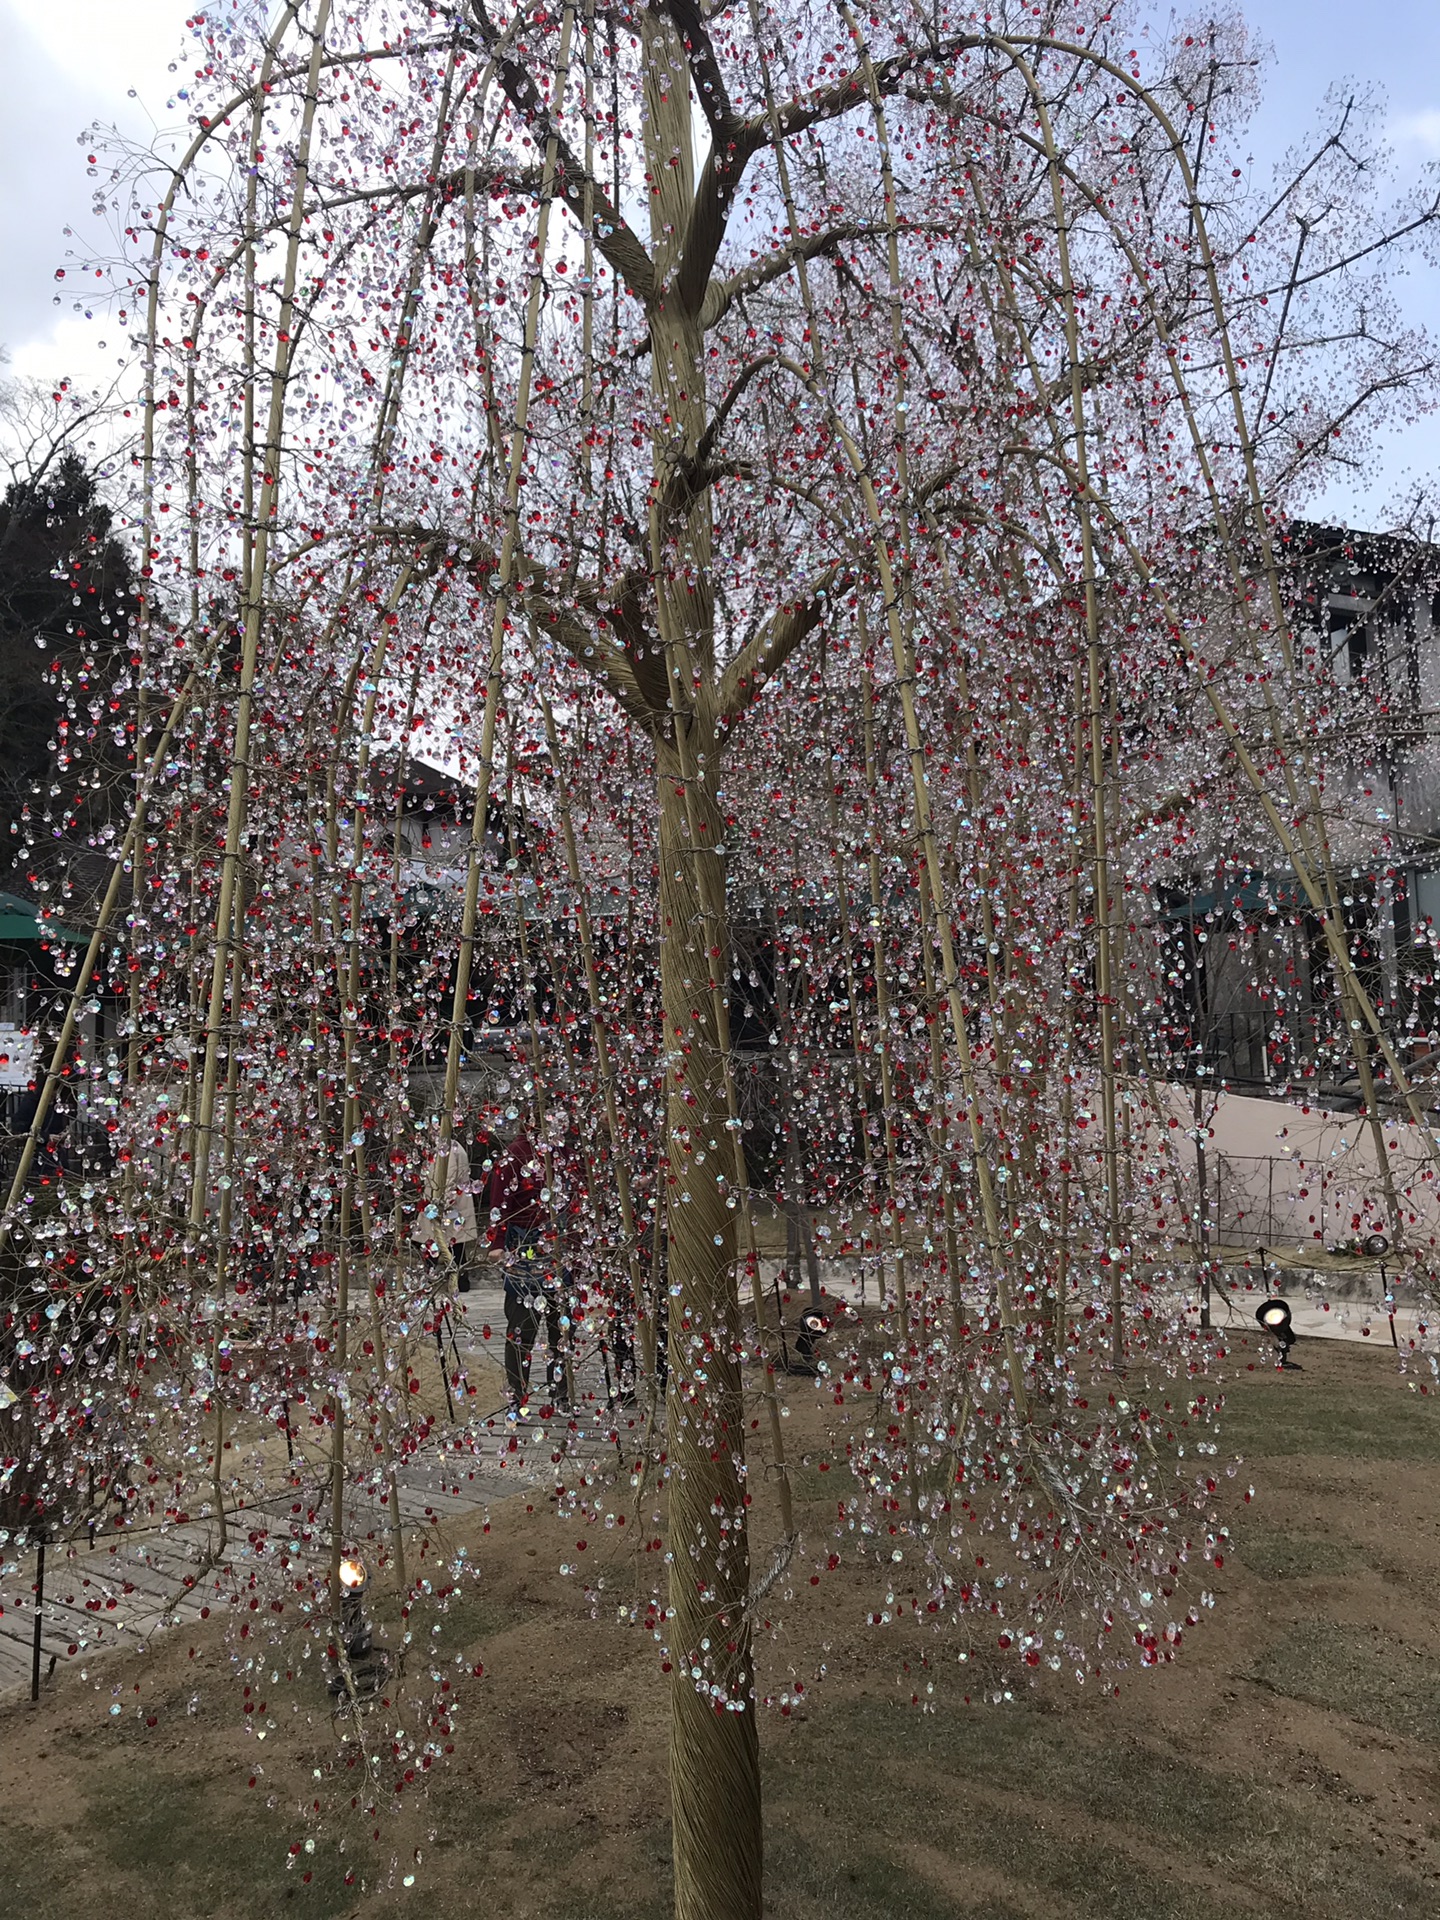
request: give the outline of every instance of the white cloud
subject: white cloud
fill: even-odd
[[[124,99],[132,87],[157,108],[163,105],[168,63],[176,57],[185,38],[185,20],[195,9],[184,0],[3,0],[7,11],[22,25],[56,65],[87,92],[101,91]]]
[[[116,126],[126,138],[149,144],[158,125],[173,125],[178,117],[166,104],[178,82],[168,69],[184,43],[188,0],[0,0],[0,67],[6,78],[6,111],[0,118],[0,292],[0,344],[10,349],[9,372],[53,380],[67,375],[84,386],[112,379],[119,341],[115,326],[88,325],[71,311],[72,300],[81,290],[77,263],[92,251],[106,257],[114,251],[114,237],[93,219],[84,135],[93,122]],[[54,277],[62,262],[67,270],[63,286]]]
[[[129,328],[109,316],[88,321],[75,314],[56,315],[46,331],[13,346],[6,374],[43,383],[67,378],[73,386],[86,391],[106,391],[132,357],[128,349]]]
[[[1429,108],[1393,116],[1389,124],[1390,135],[1399,149],[1413,153],[1418,150],[1425,158],[1440,157],[1440,109]]]

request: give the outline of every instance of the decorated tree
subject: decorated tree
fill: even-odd
[[[446,1268],[416,1253],[430,1170],[470,1111],[486,1021],[503,1002],[511,1041],[496,1119],[534,1131],[572,1323],[635,1319],[642,1409],[593,1411],[627,1468],[611,1485],[562,1421],[569,1501],[661,1516],[668,1586],[627,1616],[656,1633],[668,1674],[677,1913],[731,1920],[762,1908],[755,1634],[806,1555],[822,1576],[837,1548],[796,1533],[776,1364],[790,1357],[761,1283],[764,1193],[877,1290],[832,1323],[818,1401],[851,1479],[834,1531],[877,1571],[875,1622],[979,1620],[1020,1663],[1097,1676],[1118,1658],[1168,1659],[1208,1599],[1194,1575],[1218,1540],[1210,1396],[1189,1383],[1213,1358],[1188,1310],[1194,1203],[1158,1041],[1147,901],[1199,856],[1215,807],[1287,864],[1323,930],[1348,1036],[1404,1083],[1343,914],[1305,718],[1324,674],[1304,648],[1277,528],[1390,394],[1425,391],[1429,350],[1389,323],[1380,276],[1397,234],[1426,237],[1433,209],[1370,206],[1363,130],[1347,120],[1270,200],[1232,166],[1253,85],[1243,28],[1229,20],[1142,43],[1140,14],[1077,7],[812,13],[791,7],[376,5],[291,0],[267,29],[252,9],[209,9],[193,22],[192,138],[162,179],[115,164],[130,245],[114,294],[142,340],[144,441],[132,474],[143,596],[132,644],[136,805],[54,1053],[56,1078],[89,995],[116,1010],[88,1065],[97,1127],[86,1185],[37,1225],[22,1163],[6,1222],[71,1357],[34,1401],[60,1431],[80,1343],[110,1383],[110,1432],[136,1436],[128,1369],[170,1362],[174,1404],[146,1417],[167,1460],[194,1434],[223,1514],[247,1418],[279,1424],[314,1466],[314,1503],[282,1545],[326,1535],[313,1616],[340,1641],[341,1559],[367,1494],[389,1489],[389,1564],[413,1599],[394,1487],[434,1436],[410,1399],[416,1337],[435,1335],[456,1426],[477,1451],[515,1438],[445,1357]],[[406,799],[416,747],[446,766],[465,803],[424,880]],[[84,1518],[74,1472],[54,1516]]]

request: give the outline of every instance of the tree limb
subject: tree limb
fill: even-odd
[[[844,242],[885,235],[887,229],[884,223],[843,223],[776,249],[757,261],[722,280],[711,282],[705,295],[700,314],[700,325],[705,331],[716,325],[736,299],[757,290],[788,273],[797,263],[819,258]]]
[[[659,8],[672,22],[684,48],[700,105],[716,141],[727,136],[736,119],[708,30],[695,0],[659,0]]]
[[[584,232],[588,213],[593,243],[635,297],[648,304],[656,291],[653,265],[644,246],[613,205],[598,181],[591,177],[554,122],[533,76],[517,59],[500,50],[502,38],[489,19],[482,0],[470,0],[503,92],[542,149],[553,138],[556,152],[556,183],[562,199]]]
[[[782,610],[742,648],[720,678],[718,712],[727,723],[737,718],[754,699],[766,681],[781,670],[795,650],[822,619],[831,589],[842,578],[843,568],[838,561],[824,570],[798,606]]]
[[[551,600],[527,587],[525,607],[536,629],[554,640],[586,674],[599,681],[631,718],[648,725],[653,718],[653,708],[640,687],[639,678],[626,655],[602,637],[597,628],[591,628]]]
[[[517,552],[516,575],[523,583],[524,606],[538,629],[557,642],[585,672],[601,682],[628,714],[647,725],[666,704],[666,687],[659,643],[645,626],[644,601],[649,575],[642,569],[628,569],[616,589],[608,590],[595,580],[566,581],[563,593],[555,591],[545,568],[531,565],[522,550]],[[482,591],[498,564],[495,550],[417,521],[365,528],[364,538],[414,545],[416,560],[423,550],[447,549],[465,555],[465,565]],[[287,558],[293,561],[323,543],[312,537]],[[600,632],[602,622],[608,622],[620,637],[619,647]],[[588,618],[576,617],[577,605]]]
[[[712,123],[714,142],[697,186],[675,284],[675,293],[686,311],[698,315],[706,304],[711,275],[725,233],[729,212],[746,166],[774,137],[769,113],[745,119],[733,116]],[[894,95],[914,69],[942,63],[964,47],[983,44],[986,36],[964,33],[936,45],[899,53],[873,65],[857,66],[845,79],[802,98],[793,98],[776,109],[774,133],[783,138],[868,104],[872,82],[882,96]]]

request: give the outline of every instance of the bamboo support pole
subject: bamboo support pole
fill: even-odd
[[[895,1276],[895,1298],[901,1342],[908,1362],[911,1339],[909,1283],[900,1198],[896,1145],[896,1095],[891,1049],[893,1031],[886,948],[884,894],[880,860],[881,835],[874,719],[874,694],[863,608],[859,613],[863,658],[861,689],[866,784],[870,815],[868,866],[870,896],[872,963],[875,978],[877,1031],[879,1036],[882,1118],[889,1223]],[[915,1473],[916,1447],[913,1407],[908,1395],[904,1414],[908,1485],[912,1517],[918,1517],[919,1501]]]
[[[507,460],[502,537],[494,583],[495,603],[488,648],[476,794],[466,855],[465,883],[447,1054],[441,1122],[441,1150],[447,1150],[452,1136],[463,1048],[498,721],[503,688],[506,637],[517,590],[517,562],[520,553],[519,508],[543,281],[538,270],[532,277],[526,303],[515,403]],[[567,87],[575,8],[569,3],[564,7],[549,111],[550,129],[545,142],[535,241],[536,262],[545,261],[551,211],[556,190],[559,145],[557,129]]]
[[[244,632],[230,773],[230,793],[215,921],[215,954],[207,1008],[203,1078],[194,1129],[193,1170],[189,1216],[192,1236],[198,1237],[203,1227],[208,1197],[209,1165],[225,992],[233,933],[234,903],[251,771],[249,755],[256,673],[266,609],[264,590],[273,517],[278,501],[284,407],[294,348],[289,336],[295,305],[308,182],[310,148],[318,104],[319,78],[331,0],[319,0],[296,153],[269,408],[264,445],[266,470],[259,490],[253,566],[244,616]]]
[[[641,1275],[639,1242],[628,1159],[628,1145],[621,1127],[615,1075],[603,1005],[584,875],[579,858],[569,787],[566,783],[552,704],[544,695],[540,698],[548,752],[556,784],[556,801],[565,855],[567,877],[573,894],[575,919],[584,973],[589,1021],[604,1109],[606,1127],[613,1155],[613,1172],[633,1298],[640,1324],[642,1351],[648,1376],[654,1380],[656,1364],[655,1302]]]

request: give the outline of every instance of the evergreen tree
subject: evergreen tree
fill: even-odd
[[[131,560],[112,530],[112,514],[99,497],[95,478],[78,454],[67,451],[46,474],[13,480],[0,501],[0,824],[0,872],[23,884],[28,869],[24,854],[39,821],[65,822],[67,840],[86,840],[129,799],[123,773],[134,757],[127,733],[117,739],[111,723],[123,727],[111,705],[136,602]]]

